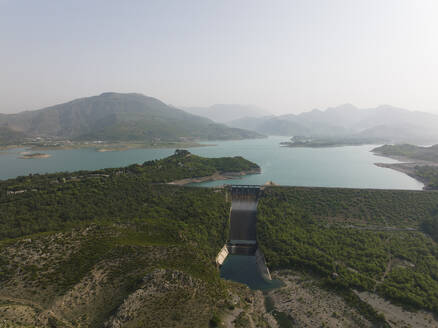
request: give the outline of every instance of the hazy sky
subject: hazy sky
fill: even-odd
[[[301,0],[183,0],[127,1],[0,0],[0,112],[7,113],[35,109],[81,97],[99,94],[108,91],[145,93],[177,106],[200,106],[218,103],[234,103],[259,105],[274,113],[296,112],[348,103],[369,107],[385,104],[438,113],[438,0],[329,0],[323,1]]]

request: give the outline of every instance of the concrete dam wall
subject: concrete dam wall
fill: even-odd
[[[234,200],[233,198],[232,204],[230,220],[230,236],[229,238],[231,242],[240,240],[244,241],[256,241],[256,221],[257,205],[258,201],[255,199],[252,200],[248,199],[238,199]]]
[[[229,240],[221,250],[216,258],[216,262],[218,266],[222,266],[229,254],[233,255],[250,256],[255,257],[257,268],[262,278],[270,281],[271,277],[265,261],[263,253],[258,248],[256,231],[258,198],[260,194],[260,186],[231,186],[232,204],[230,214],[230,225]]]

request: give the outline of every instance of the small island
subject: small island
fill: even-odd
[[[52,155],[41,153],[24,153],[18,158],[23,159],[35,159],[50,158],[51,156]]]

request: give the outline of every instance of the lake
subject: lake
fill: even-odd
[[[419,190],[424,185],[402,173],[390,169],[374,166],[375,162],[393,163],[397,161],[382,157],[377,157],[369,151],[375,147],[371,145],[324,148],[289,148],[280,146],[280,141],[287,141],[288,137],[270,137],[265,139],[209,142],[212,146],[189,148],[192,153],[208,157],[241,156],[260,165],[262,170],[261,174],[245,176],[241,179],[222,181],[205,182],[199,185],[208,186],[220,185],[224,183],[247,184],[263,184],[269,181],[282,185],[364,188],[393,189],[404,189]],[[18,158],[25,149],[14,149],[0,152],[0,180],[33,173],[50,173],[62,171],[91,170],[112,167],[119,167],[165,157],[173,153],[175,149],[135,149],[123,151],[107,152],[97,152],[93,149],[57,150],[43,151],[52,157],[41,159],[22,159]]]

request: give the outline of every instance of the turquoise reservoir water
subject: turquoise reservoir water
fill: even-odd
[[[272,137],[264,139],[212,142],[216,146],[198,147],[188,149],[194,154],[210,157],[235,156],[242,156],[260,165],[262,169],[262,174],[246,176],[241,179],[225,181],[225,183],[256,184],[263,184],[271,180],[278,184],[284,185],[367,188],[396,189],[421,189],[423,185],[415,180],[402,173],[389,169],[375,166],[374,162],[382,162],[391,163],[397,161],[373,155],[370,150],[375,147],[371,145],[361,146],[323,148],[292,148],[282,147],[278,144],[289,139],[285,137]],[[0,180],[33,173],[49,173],[62,171],[89,170],[110,167],[119,167],[165,157],[173,153],[175,149],[134,149],[125,151],[109,152],[97,152],[91,149],[43,151],[53,157],[42,159],[19,159],[20,153],[25,149],[17,149],[4,152],[0,152]],[[207,186],[224,184],[222,180],[200,184]]]

